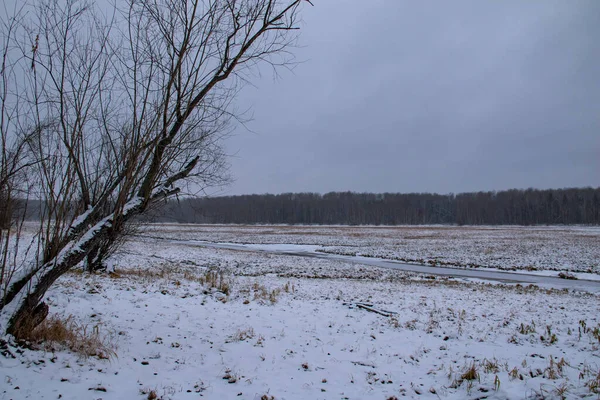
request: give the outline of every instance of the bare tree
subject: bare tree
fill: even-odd
[[[128,222],[181,190],[188,183],[201,188],[220,183],[225,179],[226,164],[220,141],[230,130],[233,115],[231,105],[239,89],[249,78],[253,68],[263,62],[275,67],[290,64],[292,57],[288,50],[295,40],[301,0],[125,0],[117,4],[110,15],[102,15],[83,0],[43,0],[36,3],[30,17],[19,24],[20,34],[14,42],[21,55],[15,62],[22,77],[14,93],[15,100],[27,106],[27,112],[18,119],[18,128],[26,139],[28,159],[31,163],[32,186],[44,205],[37,257],[14,277],[4,291],[0,305],[0,327],[16,337],[21,337],[46,317],[49,307],[42,301],[45,293],[58,277],[86,259],[92,266],[121,237]]]
[[[0,30],[2,34],[0,38],[0,303],[11,279],[16,273],[21,264],[18,253],[22,255],[28,251],[19,251],[23,230],[27,190],[27,171],[35,165],[35,160],[27,159],[27,147],[26,138],[19,129],[20,104],[11,91],[15,88],[10,84],[16,80],[15,68],[18,62],[14,61],[15,52],[11,45],[17,30],[17,19],[20,14],[18,9],[14,18],[4,21],[0,21]]]

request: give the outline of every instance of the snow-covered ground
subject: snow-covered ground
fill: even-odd
[[[489,268],[504,270],[524,270],[529,271],[550,270],[600,274],[600,227],[582,227],[574,226],[552,227],[492,226],[424,226],[369,227],[319,226],[260,226],[228,225],[214,226],[192,225],[155,225],[148,228],[146,234],[179,239],[258,244],[289,244],[321,246],[320,251],[328,253],[364,256],[442,266]]]
[[[48,352],[25,350],[14,359],[0,356],[0,399],[148,399],[152,392],[165,399],[323,399],[388,399],[396,397],[443,399],[599,398],[600,386],[600,297],[594,294],[429,278],[403,272],[336,261],[273,254],[187,246],[178,243],[139,238],[127,244],[112,260],[116,274],[90,276],[74,272],[61,278],[46,298],[53,314],[69,316],[92,331],[96,326],[116,355],[108,359],[86,358],[64,351]],[[205,281],[207,271],[219,271],[227,285],[219,284],[221,291]],[[296,244],[323,245],[295,231]],[[210,240],[236,242],[223,234]],[[272,243],[295,243],[273,239]]]

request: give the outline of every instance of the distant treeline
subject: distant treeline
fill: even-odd
[[[187,198],[168,203],[155,216],[155,220],[185,223],[289,224],[396,225],[404,224],[515,225],[581,224],[600,225],[600,188],[572,188],[564,189],[539,190],[535,189],[453,194],[446,195],[423,193],[400,194],[394,193],[379,194],[346,192],[333,192],[325,194],[309,193],[296,193],[229,196],[209,198]]]

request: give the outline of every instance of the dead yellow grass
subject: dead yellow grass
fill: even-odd
[[[468,380],[470,381],[479,379],[479,373],[478,373],[474,363],[459,377],[463,380]]]
[[[107,359],[111,357],[116,357],[116,350],[114,345],[110,339],[110,335],[103,335],[101,334],[99,325],[90,326],[76,322],[71,315],[64,319],[55,315],[47,318],[30,333],[26,339],[31,342],[33,346],[49,351],[54,351],[66,348],[85,357],[97,357],[101,359]]]
[[[253,300],[266,301],[272,304],[276,304],[283,289],[287,293],[295,291],[295,287],[288,282],[283,288],[277,288],[270,290],[265,287],[257,282],[252,285]]]
[[[123,269],[116,272],[112,272],[108,275],[114,279],[119,279],[129,277],[140,278],[147,281],[153,281],[159,279],[169,280],[179,287],[181,283],[180,279],[196,282],[209,288],[214,288],[228,296],[231,290],[231,278],[218,268],[210,268],[203,272],[183,269],[173,266],[166,266],[160,269],[145,269],[139,268]]]

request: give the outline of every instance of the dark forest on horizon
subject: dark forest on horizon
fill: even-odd
[[[515,189],[493,192],[478,192],[442,195],[426,193],[381,193],[331,192],[326,194],[308,193],[260,194],[197,198],[183,198],[171,201],[153,214],[152,221],[159,222],[196,223],[213,224],[294,224],[385,225],[455,224],[462,225],[550,225],[571,224],[600,225],[600,188],[568,188],[564,189]]]

